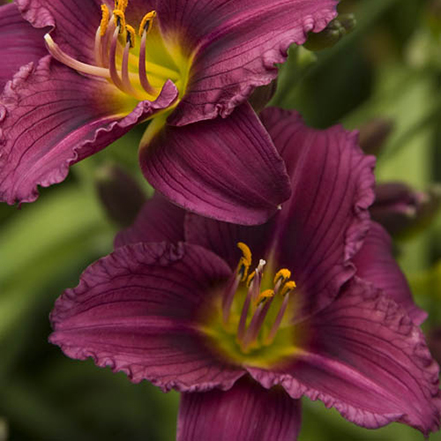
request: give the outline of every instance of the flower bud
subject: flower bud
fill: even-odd
[[[431,222],[441,206],[441,186],[435,185],[424,192],[416,191],[406,184],[401,182],[390,182],[377,185],[376,190],[376,199],[374,204],[371,208],[371,215],[373,219],[383,225],[391,235],[404,237],[409,236],[419,231]]]
[[[132,224],[136,216],[146,200],[146,196],[136,181],[121,168],[112,164],[106,164],[97,171],[95,178],[95,182],[98,195],[104,209],[108,217],[120,227],[126,227]]]
[[[360,127],[359,132],[359,145],[366,154],[378,155],[382,150],[394,127],[394,121],[389,118],[378,117],[370,120]]]
[[[308,50],[317,51],[325,49],[333,46],[354,29],[356,24],[356,20],[353,14],[341,14],[338,18],[332,20],[324,30],[318,33],[310,33],[306,42],[304,45]]]

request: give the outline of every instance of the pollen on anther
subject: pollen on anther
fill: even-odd
[[[116,0],[115,3],[115,8],[113,9],[118,9],[122,11],[122,12],[126,12],[125,11],[128,5],[128,0]]]
[[[285,281],[291,278],[291,271],[287,269],[282,269],[278,271],[275,276],[274,279],[273,283],[275,284],[280,280]]]
[[[130,44],[130,48],[133,48],[135,44],[136,35],[135,30],[132,26],[128,25],[126,25],[127,38],[127,42]]]
[[[114,17],[115,16],[117,24],[120,28],[120,30],[124,29],[126,26],[125,16],[123,11],[119,9],[115,9],[113,12]]]
[[[147,35],[151,30],[153,24],[153,20],[156,16],[156,11],[153,10],[145,15],[142,20],[140,24],[138,33],[141,38],[144,32],[145,31]]]
[[[283,297],[284,296],[288,294],[293,291],[296,287],[296,283],[293,281],[289,281],[285,283],[280,293]]]
[[[251,251],[247,245],[241,242],[237,243],[237,245],[241,251],[243,255],[240,259],[238,266],[238,274],[241,275],[241,282],[245,281],[247,278],[249,267],[251,266],[252,260],[252,256]]]
[[[259,305],[263,302],[264,302],[273,297],[274,297],[274,290],[270,289],[269,289],[260,293],[256,301],[256,304]]]
[[[102,16],[100,24],[100,36],[103,37],[106,33],[108,26],[110,15],[110,13],[108,7],[104,4],[101,5]]]

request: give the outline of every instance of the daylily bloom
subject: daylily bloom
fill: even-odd
[[[289,181],[283,161],[256,115],[246,100],[256,87],[268,84],[277,76],[276,64],[285,61],[290,43],[303,44],[309,32],[320,32],[335,17],[337,0],[238,0],[232,1],[214,0],[117,0],[115,4],[99,0],[82,1],[16,0],[15,4],[0,7],[1,33],[3,40],[0,56],[10,56],[9,42],[22,57],[2,65],[0,76],[2,81],[23,64],[0,98],[0,198],[10,203],[34,201],[38,196],[37,185],[46,186],[65,180],[69,166],[100,150],[141,122],[150,121],[141,141],[139,151],[141,167],[147,180],[168,198],[187,209],[223,220],[251,224],[265,222],[290,195]],[[42,55],[43,34],[47,48]]]
[[[374,199],[373,157],[366,157],[356,145],[356,135],[338,126],[322,132],[307,128],[296,113],[267,109],[262,112],[263,121],[287,164],[293,188],[292,198],[269,223],[254,228],[225,223],[187,213],[157,196],[146,204],[134,225],[116,238],[116,251],[86,269],[78,287],[66,291],[57,301],[51,317],[54,328],[50,341],[60,346],[66,355],[78,359],[93,358],[97,365],[125,372],[134,383],[145,379],[167,391],[173,388],[182,392],[177,440],[293,441],[300,428],[300,397],[305,396],[336,408],[346,419],[364,427],[376,428],[397,420],[426,433],[438,428],[440,413],[437,364],[432,360],[418,326],[425,315],[415,306],[405,279],[391,255],[388,236],[380,226],[370,221],[367,209]]]

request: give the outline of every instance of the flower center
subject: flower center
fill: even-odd
[[[137,31],[127,22],[125,12],[128,5],[128,0],[116,0],[114,8],[111,12],[106,4],[101,4],[102,18],[95,35],[94,64],[84,63],[67,54],[57,45],[48,33],[44,37],[49,51],[53,57],[62,63],[83,74],[104,78],[125,94],[138,101],[156,99],[167,79],[173,81],[179,92],[179,97],[184,94],[188,80],[191,61],[189,56],[185,56],[179,45],[169,39],[164,39],[161,33],[157,22],[158,18],[155,11],[148,12],[141,20]]]
[[[298,340],[291,322],[295,298],[293,294],[297,285],[291,278],[291,271],[284,268],[276,272],[271,269],[272,265],[261,258],[254,271],[249,273],[252,263],[252,257],[250,249],[243,243],[237,243],[243,254],[238,264],[237,270],[228,283],[226,288],[216,299],[214,307],[210,308],[211,314],[204,310],[203,324],[201,328],[202,332],[209,337],[218,349],[234,361],[258,367],[267,367],[281,361],[295,352],[297,347],[294,343]]]

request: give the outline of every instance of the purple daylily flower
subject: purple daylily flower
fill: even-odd
[[[296,113],[266,108],[261,116],[279,151],[287,164],[293,188],[292,198],[269,223],[255,227],[238,226],[187,213],[157,195],[146,204],[134,225],[117,236],[115,251],[86,269],[78,287],[67,291],[57,300],[51,319],[55,330],[49,339],[74,359],[92,357],[97,365],[125,372],[134,383],[145,379],[167,391],[174,388],[182,392],[177,440],[293,441],[300,429],[300,397],[305,396],[335,408],[348,420],[365,427],[376,428],[394,421],[405,423],[427,434],[438,428],[440,415],[440,392],[438,386],[438,367],[431,357],[418,326],[426,315],[413,304],[408,285],[391,255],[389,238],[381,226],[370,221],[367,209],[374,199],[373,157],[366,157],[356,145],[356,135],[336,126],[323,132],[307,128]]]
[[[9,203],[34,201],[38,196],[37,185],[46,186],[65,180],[69,166],[105,147],[139,123],[151,120],[141,141],[139,156],[142,170],[149,182],[171,200],[189,210],[219,219],[245,224],[264,223],[277,209],[278,205],[289,198],[290,188],[285,166],[270,138],[246,99],[256,87],[268,84],[277,76],[276,63],[284,62],[290,43],[303,44],[308,32],[319,32],[335,17],[337,0],[276,0],[269,3],[265,0],[167,0],[119,0],[111,4],[105,0],[76,1],[16,0],[15,4],[0,7],[2,44],[0,55],[6,60],[0,69],[0,88],[16,70],[20,69],[6,86],[0,99],[0,199]]]

